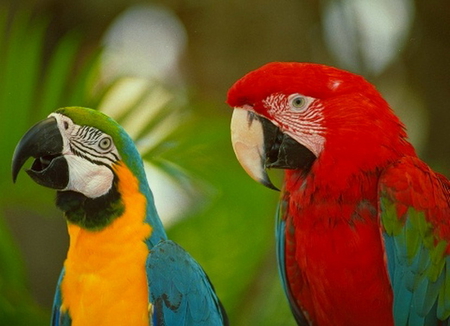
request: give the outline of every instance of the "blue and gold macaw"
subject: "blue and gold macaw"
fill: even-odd
[[[70,244],[65,262],[58,283],[53,306],[52,325],[88,326],[93,325],[228,325],[227,316],[206,274],[197,262],[179,246],[168,239],[155,208],[153,197],[146,178],[142,160],[131,138],[119,124],[99,111],[78,107],[68,107],[57,110],[46,119],[33,126],[18,143],[13,157],[12,172],[14,182],[21,168],[30,156],[35,159],[27,173],[36,183],[57,190],[56,205],[63,211],[67,222]]]

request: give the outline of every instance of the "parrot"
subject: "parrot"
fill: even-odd
[[[406,133],[406,128],[377,89],[362,76],[324,64],[301,62],[270,62],[246,74],[235,82],[228,90],[226,102],[233,110],[231,118],[231,143],[238,161],[249,176],[266,187],[278,190],[269,177],[268,169],[282,169],[283,176],[279,203],[276,210],[275,236],[278,269],[282,287],[297,325],[333,325],[338,326],[367,325],[448,325],[450,313],[450,182],[445,176],[434,171],[419,158]]]
[[[34,158],[31,167],[26,171],[33,181],[40,185],[56,190],[56,206],[62,211],[66,221],[69,237],[69,248],[57,285],[52,311],[51,326],[125,325],[141,326],[156,325],[228,325],[227,315],[207,275],[195,259],[177,244],[168,238],[156,210],[152,193],[147,180],[142,159],[134,143],[122,126],[101,111],[80,107],[65,107],[56,110],[45,119],[32,126],[19,141],[14,152],[12,162],[12,174],[14,183],[19,172],[29,158]]]

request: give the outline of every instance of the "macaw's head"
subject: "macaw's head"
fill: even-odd
[[[118,180],[118,172],[123,166],[138,178],[145,178],[142,161],[134,144],[122,127],[116,122],[104,114],[95,110],[77,107],[68,107],[57,110],[46,119],[33,126],[22,138],[15,149],[12,165],[12,173],[14,182],[21,168],[30,157],[35,158],[31,168],[26,171],[36,183],[57,190],[57,204],[65,213],[68,220],[87,228],[98,229],[106,225],[113,219],[121,214],[124,209],[117,186]]]
[[[405,151],[413,152],[412,148],[405,140],[406,134],[401,123],[375,88],[360,76],[328,66],[308,63],[284,63],[278,62],[268,64],[247,74],[235,83],[228,92],[227,103],[234,108],[231,125],[233,148],[240,163],[252,178],[269,187],[274,188],[266,173],[266,168],[278,168],[292,170],[301,170],[305,175],[315,168],[326,169],[344,175],[353,173],[357,170],[373,170]]]

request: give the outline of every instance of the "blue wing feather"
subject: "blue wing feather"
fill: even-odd
[[[393,313],[396,326],[409,325],[447,325],[450,311],[450,258],[446,251],[450,239],[438,236],[436,230],[438,223],[448,223],[450,216],[450,203],[449,182],[443,177],[433,172],[422,162],[415,158],[404,158],[385,170],[380,180],[380,217],[388,270],[394,296]],[[423,200],[426,194],[433,194],[427,200]]]
[[[194,325],[228,325],[227,316],[206,274],[196,261],[183,249],[172,241],[164,239],[151,249],[146,263],[149,289],[149,300],[153,306],[153,313],[151,317],[154,325],[183,325],[187,326]]]
[[[57,285],[54,299],[53,303],[52,312],[51,325],[54,326],[70,326],[71,324],[71,319],[68,313],[62,312],[61,309],[62,302],[61,295],[60,285],[64,275],[64,268],[63,268],[60,274]]]

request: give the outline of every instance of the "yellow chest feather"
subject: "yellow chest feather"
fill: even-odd
[[[61,284],[62,302],[62,311],[69,311],[73,326],[106,325],[149,325],[147,275],[146,277],[145,262],[149,251],[143,240],[151,235],[151,227],[144,223],[146,208],[146,198],[139,192],[137,180],[127,168],[119,165],[115,171],[120,179],[119,188],[125,208],[123,215],[117,218],[107,227],[100,231],[89,231],[72,224],[68,224],[68,230],[70,238],[70,244],[65,265],[65,274]]]

